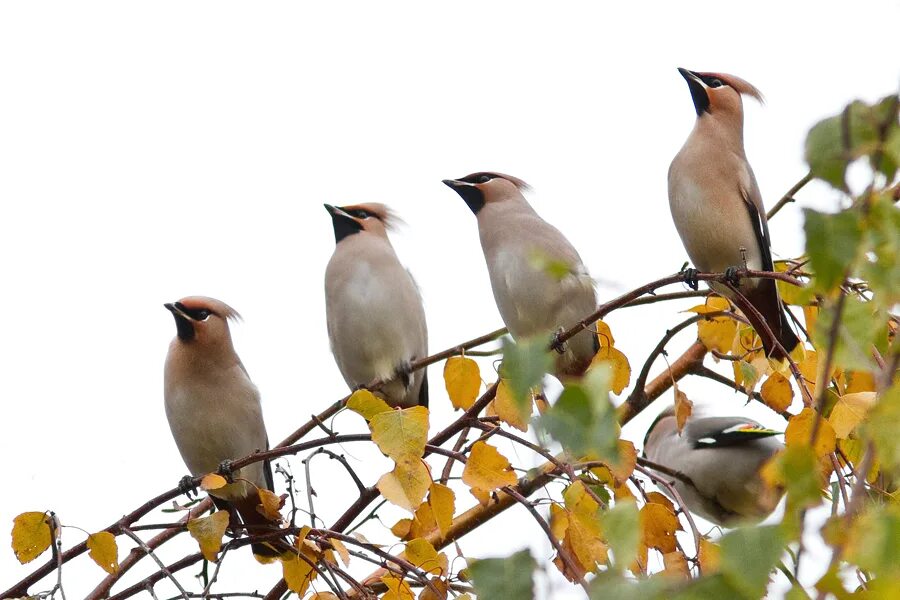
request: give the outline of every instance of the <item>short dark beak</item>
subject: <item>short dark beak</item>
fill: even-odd
[[[695,73],[689,70],[680,67],[677,69],[688,84],[697,115],[700,116],[709,109],[709,98],[706,89],[699,76]]]
[[[322,205],[326,208],[325,209],[332,215],[334,215],[337,213],[339,209],[327,203]]]
[[[441,181],[456,192],[467,204],[472,212],[477,215],[479,211],[483,208],[485,201],[483,192],[474,185],[462,181],[450,179],[445,179]]]
[[[193,319],[183,311],[183,305],[179,302],[173,303],[165,303],[164,307],[172,313],[175,319],[178,336],[182,341],[189,341],[193,339],[195,335],[193,324]]]

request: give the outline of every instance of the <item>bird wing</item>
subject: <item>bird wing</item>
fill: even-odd
[[[763,270],[772,271],[774,267],[771,252],[771,244],[766,215],[761,196],[754,174],[748,164],[746,172],[742,178],[740,193],[748,212],[760,251]]]

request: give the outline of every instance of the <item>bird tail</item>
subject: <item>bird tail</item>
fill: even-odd
[[[785,359],[794,349],[801,342],[790,326],[789,319],[782,306],[775,281],[771,279],[763,279],[751,290],[741,290],[749,302],[763,318],[764,323],[759,322],[757,315],[752,311],[744,310],[745,315],[761,339],[766,355],[775,359]]]
[[[232,503],[235,510],[231,513],[232,517],[237,513],[248,534],[253,535],[276,530],[280,528],[280,524],[264,515],[258,510],[259,498],[254,494]],[[268,541],[251,544],[251,549],[257,561],[265,564],[273,561],[290,551],[290,542],[283,536]]]

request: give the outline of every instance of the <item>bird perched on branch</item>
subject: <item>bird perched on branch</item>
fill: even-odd
[[[428,406],[427,374],[425,368],[410,372],[410,363],[427,356],[427,329],[422,299],[413,277],[401,264],[387,235],[387,230],[398,220],[386,206],[374,202],[341,207],[325,205],[332,218],[336,246],[325,273],[326,316],[329,340],[338,367],[350,389],[356,389],[376,379],[391,380],[374,393],[393,406],[408,407],[417,405]]]
[[[729,526],[741,521],[763,519],[773,511],[783,494],[783,490],[770,488],[761,480],[760,467],[785,445],[775,438],[780,432],[765,428],[754,420],[738,417],[705,417],[689,418],[682,432],[678,433],[674,408],[670,407],[659,416],[647,432],[644,442],[644,454],[648,460],[681,474],[685,478],[676,478],[664,473],[659,475],[671,481],[691,512],[717,524]]]
[[[762,317],[762,321],[754,312],[746,309],[726,285],[710,281],[713,290],[733,300],[741,308],[761,339],[767,356],[782,358],[796,347],[799,341],[789,324],[773,279],[735,279],[737,270],[744,267],[754,270],[772,271],[773,267],[766,213],[755,177],[744,151],[742,94],[763,101],[760,92],[743,79],[727,74],[694,72],[679,68],[679,72],[688,83],[697,116],[695,125],[687,140],[672,162],[668,174],[668,189],[670,208],[675,225],[693,265],[703,272],[727,272],[740,292]],[[688,281],[696,289],[696,280]],[[764,324],[772,331],[769,335]]]
[[[228,321],[241,318],[237,312],[221,301],[206,297],[194,296],[163,305],[174,315],[178,335],[171,342],[165,364],[164,377],[164,396],[166,413],[175,442],[190,473],[195,477],[220,470],[229,471],[228,462],[268,448],[267,434],[263,419],[259,393],[233,347]],[[274,490],[272,472],[268,461],[261,461],[243,467],[231,474],[234,482],[209,492],[218,508],[228,510],[233,520],[236,513],[251,535],[279,526],[256,509],[260,504],[258,489]],[[264,563],[281,554],[271,543],[252,544],[253,554]]]
[[[517,339],[534,336],[547,336],[573,325],[593,312],[597,305],[594,284],[578,253],[561,232],[538,216],[523,194],[529,188],[522,180],[496,172],[478,172],[459,179],[447,179],[442,182],[459,194],[477,218],[478,229],[495,300],[502,318],[511,335]],[[597,335],[588,327],[566,342],[564,352],[557,358],[556,375],[582,375],[599,349]]]

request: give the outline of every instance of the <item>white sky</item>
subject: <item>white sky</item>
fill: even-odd
[[[465,2],[439,7],[429,3],[331,3],[316,7],[294,3],[174,2],[0,3],[0,247],[6,291],[0,298],[5,389],[0,435],[6,493],[0,495],[0,535],[20,511],[54,509],[65,523],[96,531],[156,494],[170,488],[187,472],[170,437],[162,405],[162,364],[175,325],[162,304],[193,293],[218,297],[241,311],[246,321],[233,329],[237,349],[262,394],[270,439],[277,441],[347,391],[327,348],[321,278],[334,245],[331,222],[321,203],[386,202],[410,224],[392,239],[422,287],[434,352],[499,327],[472,213],[440,180],[479,170],[501,170],[532,183],[534,208],[569,237],[598,281],[601,301],[678,269],[686,257],[669,216],[666,193],[667,166],[694,123],[690,94],[676,67],[737,73],[764,90],[767,106],[747,102],[746,146],[768,206],[805,173],[802,150],[807,128],[856,97],[872,100],[898,89],[897,45],[883,26],[900,21],[898,2],[821,2],[681,3],[606,5],[599,3]],[[688,301],[614,313],[608,322],[636,371],[665,329],[681,320]],[[552,556],[535,523],[520,509],[491,524],[483,535],[459,543],[471,555],[506,555],[531,542],[541,562]],[[325,458],[313,471],[321,514],[330,523],[353,498],[354,490]],[[721,389],[688,380],[682,386],[697,403],[712,402],[716,413],[749,414],[779,428],[778,418]],[[255,567],[245,551],[229,556],[220,590],[270,587],[280,569]],[[793,256],[803,248],[799,207],[789,207],[770,224],[776,255]],[[99,569],[82,557],[64,577],[69,598],[81,597],[102,578]],[[451,419],[438,365],[430,370],[433,432]],[[46,560],[19,567],[5,541],[0,544],[0,591]],[[364,481],[372,484],[387,468],[387,461],[349,446]],[[812,184],[799,195],[800,206],[834,207],[835,194]],[[624,429],[626,437],[641,441],[650,414]],[[361,431],[360,419],[346,414],[335,422],[341,432]],[[66,546],[84,539],[80,531],[66,529]],[[366,532],[372,540],[390,540],[377,525]],[[692,341],[687,332],[672,346],[675,352]],[[517,464],[538,462],[522,451]]]

